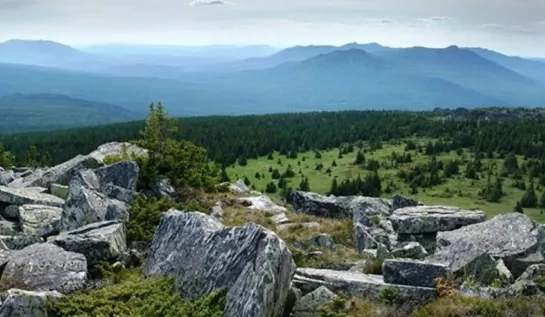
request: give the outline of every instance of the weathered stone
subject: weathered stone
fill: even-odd
[[[430,287],[435,287],[435,280],[438,278],[450,278],[452,274],[448,266],[443,264],[426,262],[417,260],[407,259],[387,259],[383,261],[382,270],[382,274],[386,283],[415,286]]]
[[[399,244],[409,242],[417,242],[426,250],[428,254],[433,254],[437,247],[437,233],[426,233],[422,234],[397,234],[397,243]]]
[[[290,317],[292,313],[293,308],[298,300],[303,297],[302,296],[302,291],[294,287],[290,287],[284,310],[283,317]]]
[[[251,191],[251,189],[246,185],[242,179],[238,179],[234,184],[230,184],[229,187],[229,189],[232,193],[237,194],[249,194]]]
[[[48,300],[61,298],[63,295],[58,292],[34,292],[17,289],[10,289],[0,294],[0,317],[48,317],[47,306],[47,302]]]
[[[101,262],[110,262],[118,258],[127,248],[125,227],[123,223],[114,221],[104,221],[90,224],[71,231],[60,233],[52,242],[57,245],[68,251],[79,253],[84,255],[90,267]]]
[[[361,273],[365,271],[364,270],[372,264],[372,261],[368,260],[362,260],[358,261],[348,270],[352,272],[357,272]]]
[[[7,186],[7,185],[15,180],[15,175],[13,171],[9,170],[7,171],[0,171],[0,186]]]
[[[9,250],[5,249],[0,243],[0,268],[4,267],[4,266],[8,261],[11,255],[15,253],[13,252],[17,252],[18,251]]]
[[[384,244],[388,249],[391,244],[389,234],[384,230],[380,228],[376,227],[368,227],[363,225],[359,223],[354,223],[353,227],[354,231],[354,236],[356,243],[356,249],[361,253],[365,249],[372,249],[377,248],[378,244]]]
[[[370,259],[377,259],[377,249],[363,249],[361,253],[362,256],[367,258]]]
[[[321,217],[339,219],[352,219],[355,212],[359,211],[367,216],[380,215],[390,216],[391,201],[380,198],[357,196],[347,196],[343,197],[327,196],[320,195],[315,193],[296,191],[291,194],[291,201],[296,211]]]
[[[136,189],[136,185],[139,173],[139,166],[134,162],[127,161],[124,161],[111,165],[106,166],[96,169],[93,171],[97,177],[99,184],[99,188],[100,190],[104,189],[107,184],[109,184],[133,191],[137,190]]]
[[[307,243],[309,245],[320,248],[328,249],[332,250],[336,248],[336,245],[332,238],[329,234],[323,233],[322,233],[311,238]]]
[[[392,198],[392,211],[394,211],[401,208],[410,207],[415,207],[421,205],[421,203],[416,200],[409,198],[403,196],[398,194],[395,194]]]
[[[115,155],[121,155],[125,153],[130,156],[143,157],[148,157],[148,150],[139,147],[133,144],[126,142],[110,142],[102,145],[88,155],[89,156],[100,162],[103,162],[104,158],[108,156]]]
[[[320,286],[319,288],[312,292],[304,296],[298,300],[293,308],[291,317],[314,317],[320,314],[319,309],[324,305],[329,303],[333,301],[337,296],[326,287]]]
[[[26,248],[26,247],[34,244],[43,242],[43,238],[37,235],[5,235],[0,237],[0,246],[5,247],[10,250],[20,250]]]
[[[210,215],[215,218],[218,219],[222,219],[224,214],[223,208],[222,207],[222,203],[221,201],[217,201],[213,207]]]
[[[119,186],[114,185],[111,183],[107,183],[101,190],[102,192],[109,197],[126,203],[130,203],[134,201],[136,199],[137,193],[136,191],[131,190],[123,188]]]
[[[58,197],[62,199],[66,199],[69,193],[68,186],[52,183],[50,186],[50,193],[53,195]]]
[[[498,273],[498,277],[501,281],[506,282],[512,282],[514,279],[512,274],[509,270],[505,265],[502,259],[498,260],[496,265],[496,269]]]
[[[482,211],[475,211],[465,210],[457,207],[439,206],[418,206],[414,207],[407,207],[395,210],[390,218],[392,222],[395,231],[402,234],[425,233],[429,233],[443,231],[454,230],[461,227],[485,221],[486,219],[486,213]]]
[[[394,257],[399,258],[403,258],[422,259],[429,255],[428,254],[427,251],[423,248],[421,244],[417,242],[405,242],[396,246],[391,252]]]
[[[482,250],[494,258],[503,260],[506,266],[515,278],[521,275],[527,267],[531,265],[545,262],[543,255],[545,236],[545,229],[541,226],[539,226],[526,215],[518,213],[500,214],[485,222],[471,225],[453,231],[443,232],[439,232],[437,236],[437,241],[439,245],[452,247],[457,252],[463,251],[463,245],[469,242],[473,243],[477,249]],[[462,247],[458,247],[457,244],[462,244]]]
[[[116,220],[115,217],[120,217],[124,218],[129,215],[123,212],[126,208],[123,202],[113,199],[107,197],[98,191],[99,183],[97,176],[90,170],[78,171],[70,182],[69,187],[69,195],[64,206],[61,218],[61,231],[72,230],[91,223],[109,220]]]
[[[524,280],[530,280],[537,276],[541,276],[545,275],[545,263],[541,263],[543,264],[535,264],[531,265],[518,277],[517,281]]]
[[[7,219],[14,220],[18,220],[20,215],[20,206],[14,205],[7,205],[7,206],[3,208],[1,215],[3,217]]]
[[[30,235],[49,236],[53,234],[59,230],[61,214],[62,214],[62,208],[40,205],[22,205],[20,209],[19,225],[24,234]]]
[[[224,287],[228,289],[224,316],[263,316],[278,317],[282,315],[295,267],[291,254],[285,243],[273,233],[253,223],[249,223],[243,227],[226,228],[216,219],[201,213],[170,210],[163,216],[155,234],[144,269],[145,276],[162,275],[176,276],[176,290],[185,298],[194,299],[215,289]]]
[[[268,196],[262,195],[255,197],[242,197],[237,199],[241,202],[245,202],[247,207],[248,208],[262,211],[269,215],[277,215],[283,213],[287,211],[287,209],[274,203]]]
[[[303,293],[308,293],[313,291],[321,286],[325,286],[337,295],[344,296],[349,298],[353,297],[374,300],[386,289],[393,289],[397,290],[400,300],[405,301],[424,304],[434,299],[436,295],[435,288],[422,287],[392,284],[386,283],[382,276],[345,271],[341,271],[325,270],[309,268],[297,268],[293,281],[293,285],[303,291]]]
[[[426,258],[427,261],[446,264],[452,271],[456,278],[463,279],[471,275],[479,282],[485,285],[490,284],[494,279],[498,277],[497,264],[495,260],[486,250],[479,247],[474,243],[468,240],[460,240],[455,243],[447,247],[436,251],[436,253]]]
[[[37,192],[33,190],[23,188],[19,189],[0,186],[0,201],[8,204],[21,206],[27,204],[40,205],[44,205],[58,207],[62,207],[64,203],[64,200],[52,195]]]
[[[18,232],[16,223],[2,219],[0,217],[0,235],[17,235],[21,233],[19,232]]]
[[[291,222],[285,213],[281,213],[276,215],[275,215],[270,218],[275,224],[285,224]]]
[[[57,291],[63,294],[68,294],[84,288],[86,284],[87,276],[87,263],[83,255],[72,252],[68,252],[50,243],[42,243],[29,246],[11,255],[6,265],[1,278],[0,283],[18,288],[35,291]]]
[[[173,198],[177,195],[177,191],[176,190],[172,185],[170,180],[168,179],[163,179],[156,182],[152,182],[150,185],[150,189],[151,195],[159,198],[163,197],[168,198]]]

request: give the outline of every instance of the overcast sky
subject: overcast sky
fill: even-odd
[[[198,45],[217,44],[269,44],[275,46],[318,44],[333,44],[377,42],[389,46],[416,46],[443,47],[454,44],[462,46],[482,46],[512,54],[536,56],[545,56],[545,0],[266,0],[88,0],[0,0],[0,41],[14,38],[33,39],[49,39],[73,45],[114,42],[133,43]]]

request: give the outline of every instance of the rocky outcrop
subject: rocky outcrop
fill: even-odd
[[[48,317],[47,307],[47,303],[49,300],[61,298],[63,296],[58,292],[34,292],[17,289],[10,289],[0,295],[0,317]]]
[[[0,171],[0,186],[7,186],[7,185],[15,180],[15,174],[13,171],[9,170],[5,171]]]
[[[427,303],[435,298],[435,288],[390,284],[386,283],[382,276],[359,273],[355,272],[326,270],[309,268],[297,268],[293,283],[294,286],[300,289],[305,293],[309,293],[317,289],[322,286],[326,287],[336,294],[344,296],[349,298],[353,297],[373,300],[377,299],[384,290],[389,289],[395,289],[398,294],[399,299],[403,301],[417,303]]]
[[[368,216],[377,215],[384,215],[389,216],[391,208],[391,201],[386,199],[358,196],[348,196],[344,197],[326,196],[308,192],[296,191],[291,194],[290,198],[296,211],[316,216],[328,218],[341,219],[352,219],[354,212],[359,211]]]
[[[60,220],[63,208],[39,205],[24,205],[19,208],[19,226],[24,234],[31,235],[37,235],[42,237],[46,237],[54,234],[59,231],[60,224]]]
[[[332,292],[324,286],[320,286],[319,288],[297,300],[291,314],[291,317],[314,317],[320,315],[320,308],[324,305],[329,303],[335,299],[338,296]]]
[[[68,232],[63,232],[50,241],[67,251],[76,252],[85,256],[87,263],[90,267],[101,262],[106,262],[116,260],[127,248],[125,227],[123,223],[115,221],[104,221],[90,224]]]
[[[407,207],[395,210],[390,218],[392,222],[393,228],[397,233],[404,234],[409,234],[432,233],[436,232],[454,230],[461,227],[485,221],[487,215],[482,211],[471,211],[455,207],[441,206],[417,206],[415,207]]]
[[[136,185],[139,173],[139,166],[135,162],[127,161],[123,161],[118,163],[95,169],[93,172],[97,177],[99,185],[98,189],[103,190],[107,185],[111,185],[115,186],[132,191],[136,191]]]
[[[415,286],[428,287],[435,288],[435,280],[438,278],[450,278],[452,274],[448,266],[443,264],[426,262],[417,260],[405,259],[387,259],[383,261],[382,270],[383,276],[386,283]]]
[[[251,222],[243,227],[226,228],[216,219],[201,213],[170,210],[163,216],[155,234],[144,269],[145,276],[168,275],[176,277],[176,289],[184,298],[195,298],[219,288],[226,287],[228,291],[226,301],[224,316],[264,316],[277,317],[282,315],[295,266],[290,252],[284,242],[273,233]]]
[[[417,206],[422,205],[421,203],[416,200],[402,196],[398,194],[395,194],[392,198],[392,211],[394,211],[401,208],[409,207],[413,207]]]
[[[68,294],[84,288],[87,280],[87,263],[85,257],[80,254],[66,251],[50,243],[39,243],[27,247],[22,250],[12,253],[9,257],[0,281],[2,285],[34,291],[57,291],[63,294]]]
[[[133,144],[126,142],[110,142],[99,146],[95,151],[92,152],[87,155],[93,158],[102,163],[105,157],[112,155],[122,155],[125,151],[126,155],[140,157],[138,156],[147,157],[149,152],[147,150]]]
[[[506,266],[511,272],[516,279],[519,276],[531,265],[545,262],[543,254],[545,245],[545,235],[544,227],[538,225],[527,216],[519,213],[510,213],[496,216],[488,221],[468,226],[452,231],[438,233],[437,240],[439,245],[443,246],[445,250],[441,250],[441,254],[452,254],[446,257],[454,258],[467,254],[466,249],[468,245],[472,244],[475,252],[484,253],[496,259],[502,259]]]
[[[72,230],[91,223],[109,220],[126,220],[127,216],[125,203],[118,200],[109,198],[104,194],[99,191],[100,187],[99,177],[91,170],[78,171],[70,182],[69,187],[69,194],[63,209],[61,220],[61,231]]]
[[[15,205],[20,206],[29,204],[34,205],[43,205],[57,207],[62,207],[64,203],[64,200],[57,197],[49,194],[41,193],[33,189],[27,188],[19,188],[21,189],[0,186],[0,202],[11,205]]]
[[[275,215],[283,213],[287,211],[287,209],[274,203],[268,196],[264,195],[259,195],[261,196],[245,197],[238,198],[239,203],[240,202],[248,208],[251,209],[259,210],[264,212],[268,215]]]

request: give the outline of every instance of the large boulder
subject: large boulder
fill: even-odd
[[[314,193],[298,191],[294,191],[290,197],[291,201],[296,211],[322,217],[338,219],[352,219],[354,212],[359,211],[368,216],[379,215],[389,216],[391,208],[391,201],[386,199],[370,197],[356,196],[347,196],[341,197],[329,196],[325,196]]]
[[[176,289],[183,297],[193,299],[219,288],[226,287],[228,291],[226,301],[224,316],[262,316],[277,317],[282,315],[295,267],[291,253],[284,242],[273,233],[253,223],[249,223],[243,227],[225,228],[217,219],[198,212],[183,212],[171,209],[163,216],[155,234],[144,269],[145,276],[168,275],[176,277]]]
[[[15,174],[13,171],[9,170],[7,171],[0,171],[0,186],[7,186],[7,185],[15,180]]]
[[[63,294],[68,294],[84,288],[87,282],[87,263],[85,257],[81,254],[66,251],[50,243],[39,243],[27,247],[19,251],[12,253],[9,257],[0,281],[2,285],[34,291],[57,291]]]
[[[24,205],[19,208],[19,226],[23,233],[29,235],[48,236],[53,234],[59,230],[61,214],[62,214],[62,208],[40,205]]]
[[[28,204],[37,205],[43,205],[57,207],[62,207],[64,204],[64,200],[55,196],[49,194],[41,193],[40,192],[30,188],[13,188],[2,186],[0,186],[0,202],[11,205],[15,205],[20,206]]]
[[[395,194],[392,198],[392,210],[394,211],[401,208],[409,207],[413,207],[417,206],[422,205],[419,201],[409,198],[403,196],[398,194]]]
[[[399,244],[394,248],[392,248],[391,254],[397,258],[403,258],[422,259],[429,255],[426,250],[420,243],[416,242],[404,242]]]
[[[428,287],[436,287],[436,278],[450,278],[452,274],[448,266],[443,264],[426,262],[417,260],[405,259],[387,259],[383,261],[382,272],[386,283],[405,285]]]
[[[47,302],[62,297],[62,295],[58,292],[34,292],[17,289],[10,289],[0,294],[0,317],[48,317],[47,306]]]
[[[269,215],[275,215],[283,213],[287,211],[287,209],[274,203],[268,196],[264,195],[259,195],[261,196],[245,197],[238,198],[238,201],[247,206],[247,208],[258,210],[263,212]]]
[[[465,210],[457,207],[441,206],[417,206],[415,207],[407,207],[395,210],[390,218],[395,231],[401,234],[428,233],[453,230],[465,226],[485,221],[486,219],[486,213],[482,211],[475,211]]]
[[[61,220],[61,231],[65,231],[72,230],[91,223],[109,220],[127,220],[126,206],[124,202],[114,199],[109,198],[104,194],[99,191],[100,185],[97,175],[91,170],[78,171],[70,182],[69,187],[69,194],[63,209]]]
[[[137,156],[148,157],[148,151],[136,145],[126,142],[109,142],[111,143],[106,143],[98,147],[95,151],[92,152],[87,155],[93,158],[100,162],[103,162],[104,158],[108,156],[115,155],[120,155],[124,153],[124,152],[130,156]]]
[[[474,245],[474,249],[478,250],[485,253],[494,258],[503,260],[506,266],[516,278],[522,274],[528,266],[545,262],[543,254],[545,245],[545,227],[538,225],[527,216],[519,213],[510,213],[496,216],[488,221],[464,227],[457,230],[444,232],[439,232],[437,236],[437,241],[439,245],[448,248],[447,253],[460,253],[470,243]]]
[[[349,298],[353,297],[372,300],[378,299],[383,292],[389,289],[393,289],[398,295],[399,300],[408,302],[424,304],[434,299],[436,295],[436,288],[403,285],[386,283],[382,276],[349,271],[340,271],[309,268],[297,268],[293,281],[293,285],[306,293],[312,292],[321,286],[325,286],[336,294]]]
[[[130,190],[135,191],[138,177],[139,173],[139,166],[135,162],[127,161],[123,161],[118,163],[95,169],[94,172],[98,179],[99,184],[99,188],[102,190],[105,186],[109,184]]]
[[[325,286],[320,286],[319,288],[297,300],[292,310],[291,317],[314,317],[320,315],[320,309],[322,306],[331,302],[338,296],[332,292]]]
[[[101,262],[110,262],[116,259],[127,249],[126,240],[126,233],[124,224],[116,221],[104,221],[90,224],[68,232],[63,232],[50,241],[66,250],[82,254],[86,257],[88,265],[92,266]]]

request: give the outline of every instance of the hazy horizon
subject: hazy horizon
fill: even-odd
[[[299,45],[340,45],[353,42],[364,43],[376,42],[386,46],[395,47],[424,46],[438,48],[453,45],[464,47],[480,46],[512,55],[545,57],[545,0],[445,0],[440,2],[429,0],[399,2],[394,0],[371,1],[351,0],[301,0],[295,3],[284,0],[262,0],[258,1],[242,0],[207,0],[183,1],[163,0],[160,6],[150,0],[129,1],[119,0],[114,3],[104,0],[76,4],[67,0],[0,0],[0,19],[3,25],[0,34],[0,42],[11,39],[50,40],[77,47],[99,44],[129,44],[195,46],[218,45],[268,45],[281,48]]]

